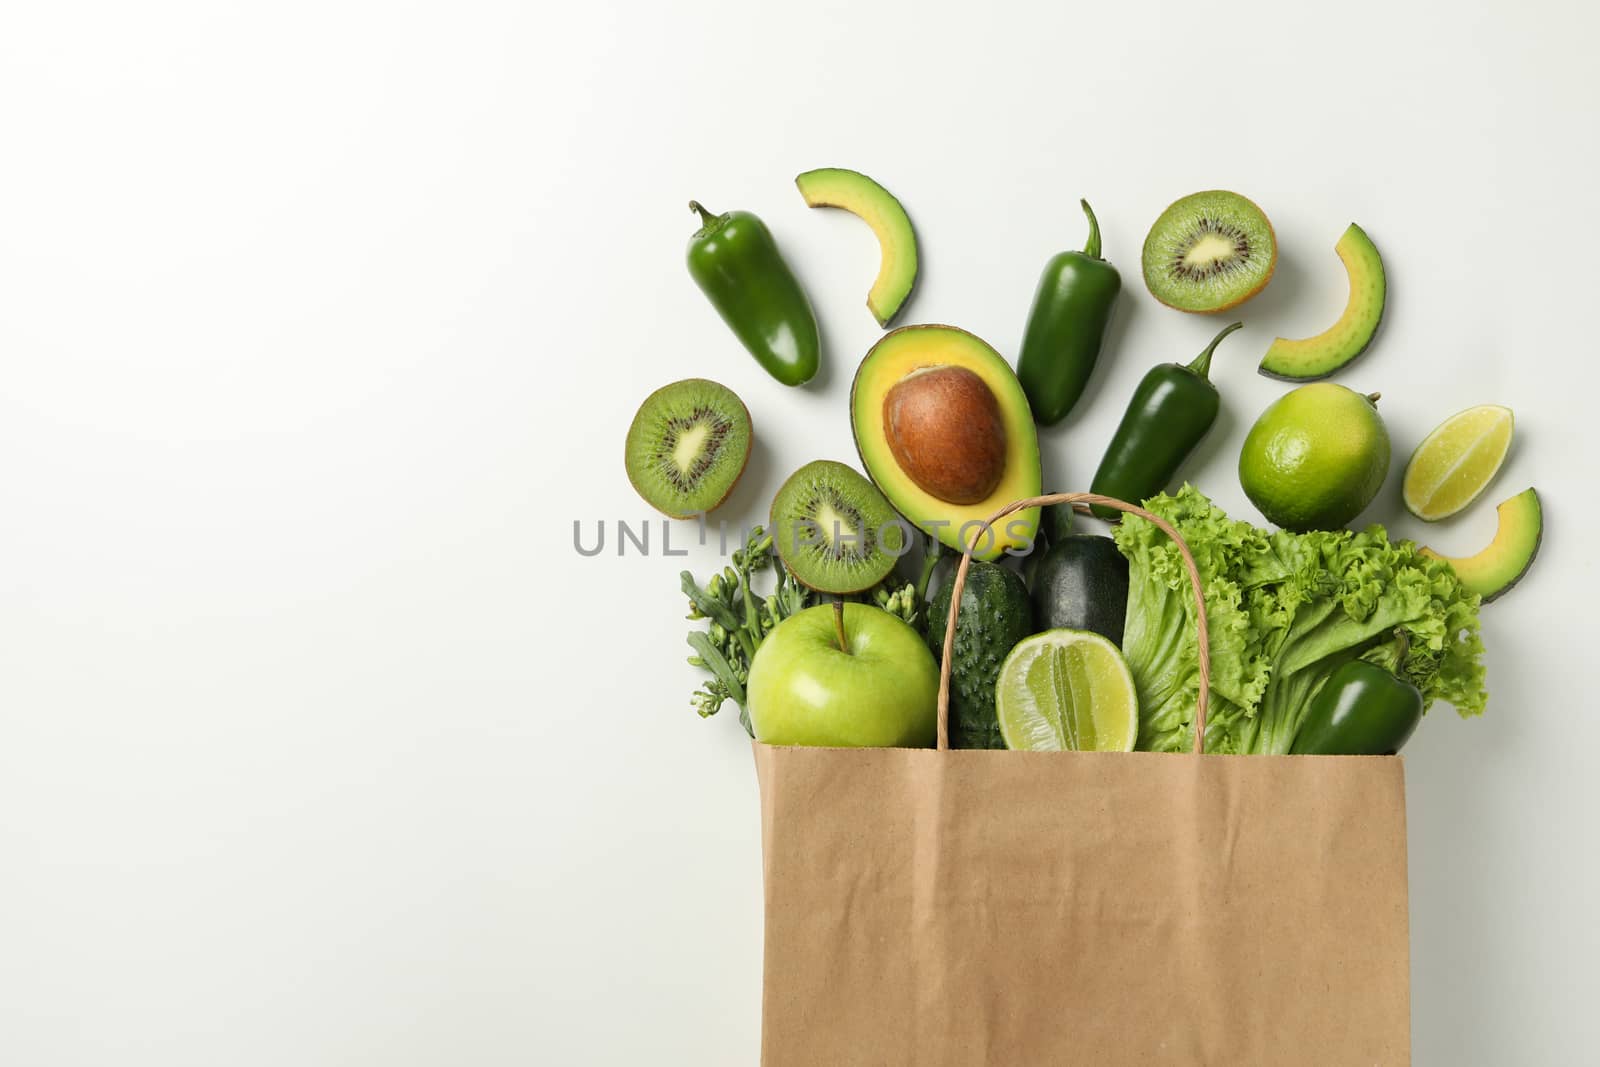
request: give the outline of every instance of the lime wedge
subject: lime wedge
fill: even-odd
[[[1423,521],[1436,522],[1458,513],[1479,496],[1498,472],[1512,443],[1515,421],[1511,409],[1497,405],[1480,405],[1455,414],[1436,427],[1415,450],[1404,472],[1403,495],[1406,508]]]
[[[1132,751],[1138,734],[1138,705],[1134,682],[1124,659],[1114,643],[1093,632],[1059,629],[1036,634],[1019,642],[1003,662],[996,684],[996,706],[1001,735],[1009,749],[1040,751]]]

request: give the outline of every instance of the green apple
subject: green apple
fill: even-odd
[[[874,606],[852,603],[843,606],[844,648],[840,643],[833,604],[807,608],[779,624],[762,642],[750,667],[746,701],[756,740],[769,744],[850,747],[930,747],[935,739],[938,669],[923,639],[901,619]]]

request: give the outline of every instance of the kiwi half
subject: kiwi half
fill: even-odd
[[[839,462],[818,460],[801,467],[780,487],[771,507],[770,528],[779,557],[798,581],[819,592],[842,594],[868,589],[889,575],[908,543],[908,528],[875,485],[855,470]]]
[[[625,466],[630,483],[648,504],[672,518],[687,518],[713,510],[727,498],[745,468],[754,438],[749,412],[738,396],[724,385],[704,379],[687,379],[664,386],[648,396],[634,417],[626,437]]]
[[[1219,312],[1236,306],[1263,290],[1276,268],[1277,250],[1273,227],[1264,212],[1248,198],[1229,191],[1215,190],[1191,194],[1170,205],[1153,224],[1142,249],[1143,276],[1152,295],[1163,304],[1183,311],[1203,313]]]

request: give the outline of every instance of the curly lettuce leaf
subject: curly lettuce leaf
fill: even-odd
[[[1177,528],[1192,552],[1202,579],[1211,634],[1212,680],[1206,751],[1240,753],[1289,751],[1311,701],[1334,669],[1357,656],[1384,663],[1420,689],[1426,705],[1445,699],[1464,717],[1482,713],[1486,702],[1477,597],[1465,591],[1446,563],[1423,556],[1411,541],[1391,542],[1378,525],[1360,531],[1268,532],[1231,518],[1187,484],[1176,494],[1155,497],[1145,505]],[[1199,686],[1194,604],[1179,550],[1152,522],[1128,515],[1116,531],[1117,544],[1130,563],[1130,591],[1123,647],[1138,690],[1141,708],[1140,748],[1178,752],[1189,749]]]
[[[1140,697],[1141,725],[1138,748],[1159,751],[1186,751],[1192,747],[1192,727],[1199,691],[1196,609],[1186,568],[1176,544],[1150,521],[1129,514],[1114,532],[1117,544],[1130,563],[1130,589],[1123,647]],[[1204,592],[1211,651],[1211,703],[1205,748],[1220,752],[1243,751],[1235,735],[1258,702],[1268,681],[1260,628],[1252,618],[1246,592],[1236,577],[1262,582],[1271,571],[1263,533],[1247,524],[1233,520],[1187,484],[1175,497],[1158,497],[1148,506],[1179,529],[1194,556]]]

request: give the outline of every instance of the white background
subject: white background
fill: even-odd
[[[1015,8],[819,2],[801,6],[373,4],[11,5],[0,22],[0,1063],[23,1065],[617,1064],[751,1065],[756,1057],[760,974],[760,864],[754,772],[736,717],[695,718],[676,572],[715,560],[576,555],[571,526],[649,517],[622,475],[623,431],[647,391],[690,374],[720,378],[749,402],[761,444],[724,517],[755,522],[784,474],[813,457],[855,461],[844,404],[853,367],[880,332],[862,305],[877,249],[857,219],[805,208],[790,179],[815,165],[857,167],[898,192],[918,227],[926,266],[904,320],[964,325],[1014,357],[1039,267],[1084,236],[1077,197],[1092,199],[1126,284],[1103,363],[1072,425],[1042,435],[1049,484],[1083,488],[1134,381],[1154,362],[1192,357],[1221,323],[1159,308],[1140,285],[1136,259],[1145,230],[1170,199],[1202,187],[1238,188],[1270,212],[1283,249],[1278,275],[1216,357],[1225,416],[1186,473],[1235,513],[1250,516],[1233,467],[1247,425],[1283,387],[1253,373],[1271,336],[1316,333],[1342,308],[1346,284],[1331,245],[1357,219],[1383,249],[1393,291],[1379,344],[1339,380],[1381,392],[1398,460],[1371,518],[1460,552],[1489,539],[1497,500],[1537,483],[1551,529],[1528,581],[1484,613],[1493,704],[1477,722],[1437,708],[1408,750],[1415,1047],[1420,1064],[1572,1063],[1595,1048],[1596,859],[1595,569],[1583,527],[1595,519],[1595,254],[1589,246],[1597,155],[1593,12],[1564,2],[1339,5],[1147,3]],[[688,198],[762,214],[811,293],[824,332],[826,369],[809,389],[779,387],[745,357],[683,270]],[[1515,454],[1483,504],[1437,531],[1402,515],[1394,484],[1414,442],[1445,414],[1486,401],[1517,410]]]

